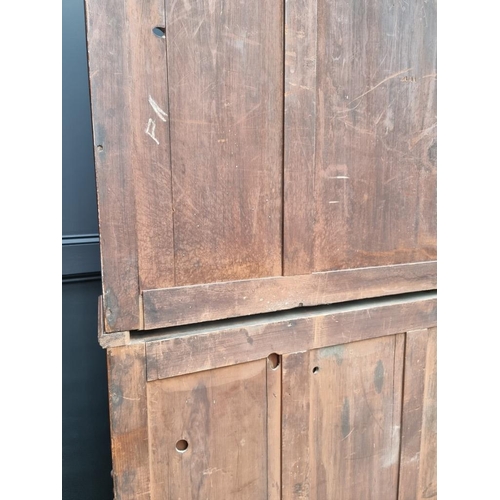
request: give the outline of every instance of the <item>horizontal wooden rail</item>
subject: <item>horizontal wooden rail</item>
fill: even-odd
[[[161,328],[290,309],[302,306],[311,306],[335,303],[367,298],[436,289],[437,261],[333,271],[294,276],[285,276],[148,290],[143,291],[144,330]]]
[[[435,291],[421,294],[392,298],[370,300],[354,303],[321,307],[315,312],[290,311],[276,314],[274,319],[249,319],[223,327],[215,325],[191,329],[180,328],[178,332],[167,333],[163,338],[146,340],[147,377],[150,381],[262,359],[273,353],[281,355],[293,352],[298,352],[400,333],[421,328],[428,328],[436,325],[437,303]],[[144,342],[139,334],[133,342]]]

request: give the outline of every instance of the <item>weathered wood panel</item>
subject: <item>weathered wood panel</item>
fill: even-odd
[[[437,334],[435,328],[407,332],[404,385],[404,394],[400,477],[399,500],[410,500],[433,499],[437,498],[437,407],[437,358],[436,354],[437,344]]]
[[[164,1],[126,0],[86,0],[86,11],[90,84],[92,100],[92,115],[99,211],[103,281],[103,295],[106,331],[140,329],[139,291],[145,288],[170,286],[174,284],[169,130],[166,122],[167,98],[167,77],[165,39],[156,37],[151,30],[156,26],[165,26]]]
[[[282,380],[281,357],[275,353],[271,353],[267,360],[267,455],[268,495],[267,500],[281,500],[281,413],[282,391]]]
[[[146,373],[144,344],[111,348],[107,350],[109,389],[110,421],[114,487],[115,500],[147,500],[151,498],[150,491],[149,446],[146,383]]]
[[[283,1],[228,2],[221,0],[167,1],[167,35],[173,184],[175,251],[175,283],[181,285],[281,275],[282,170],[283,46]]]
[[[436,251],[436,0],[418,0],[411,2],[387,2],[380,0],[294,0],[286,3],[285,70],[284,275],[304,274],[310,272],[435,260]]]
[[[396,500],[397,494],[401,400],[404,348],[404,334],[283,356],[283,447],[282,451],[283,469],[283,499],[344,499]]]
[[[151,466],[151,500],[194,499],[212,499],[267,500],[267,387],[266,383],[267,361],[263,359],[252,363],[197,373],[160,381],[148,383],[148,403],[150,434]]]
[[[272,353],[282,354],[319,348],[393,334],[418,328],[435,326],[437,302],[433,292],[417,298],[380,299],[359,304],[328,306],[312,312],[284,313],[273,320],[266,318],[259,320],[255,319],[230,325],[224,328],[210,327],[169,332],[164,339],[146,341],[147,369],[148,381],[171,377],[182,374],[251,361],[265,357]]]
[[[420,263],[318,273],[307,275],[270,278],[229,282],[155,290],[144,291],[144,328],[149,329],[166,327],[288,309],[300,306],[308,306],[333,303],[372,297],[436,289],[436,262]]]

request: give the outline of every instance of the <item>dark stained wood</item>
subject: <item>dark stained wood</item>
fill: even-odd
[[[111,348],[107,350],[109,391],[111,438],[115,500],[150,500],[150,475],[149,462],[146,381],[144,344],[137,345]]]
[[[283,60],[283,1],[256,0],[249,2],[192,0],[168,2],[166,38],[168,50],[171,141],[173,181],[175,252],[175,283],[182,285],[281,275],[282,152]]]
[[[104,328],[104,320],[102,296],[98,296],[98,341],[100,346],[105,349],[107,348],[116,347],[122,346],[130,344],[130,331],[109,333],[105,333]]]
[[[436,0],[392,4],[381,1],[311,0],[237,2],[134,0],[86,0],[89,66],[99,208],[103,276],[104,330],[109,332],[149,329],[324,303],[427,289],[435,284],[434,261],[436,257]]]
[[[284,206],[283,275],[296,275],[305,274],[315,270],[310,228],[314,228],[315,218],[313,200],[315,193],[315,163],[317,106],[316,106],[317,52],[317,0],[288,0],[285,9],[285,58],[284,161]]]
[[[426,294],[419,299],[409,298],[375,301],[362,304],[329,306],[312,313],[282,313],[274,321],[269,319],[255,320],[223,328],[211,327],[190,330],[189,332],[169,333],[164,339],[146,341],[147,371],[148,380],[162,379],[187,373],[247,362],[266,357],[272,353],[282,354],[319,348],[393,334],[418,328],[436,326],[436,300],[434,294]]]
[[[404,347],[402,335],[326,347],[322,349],[291,354],[283,356],[283,430],[283,473],[282,500],[301,499],[319,500],[332,499],[351,499],[396,500],[400,437],[401,407]]]
[[[245,315],[289,309],[297,307],[332,303],[371,297],[435,289],[436,285],[436,261],[403,265],[319,273],[305,275],[230,282],[156,290],[144,291],[144,328],[149,329],[194,323]]]
[[[152,33],[152,27],[164,25],[164,2],[159,0],[86,0],[89,67],[100,227],[105,319],[105,328],[107,332],[140,329],[139,293],[141,288],[173,286],[173,256],[169,134],[166,119],[168,106],[165,40],[157,37]]]
[[[294,0],[286,3],[287,30],[285,39],[286,61],[285,70],[284,275],[292,275],[310,272],[435,260],[436,251],[436,0],[417,0],[410,2],[387,2],[380,0]]]
[[[281,426],[282,376],[282,368],[281,357],[275,353],[271,353],[267,360],[267,457],[268,493],[267,500],[281,500]]]
[[[267,500],[266,375],[266,360],[260,360],[252,363],[197,373],[175,378],[148,383],[148,404],[151,448],[152,500],[195,499],[212,499]],[[176,447],[179,440],[186,440],[187,448],[178,452]]]
[[[436,328],[425,329],[412,331],[407,333],[405,364],[402,439],[400,474],[399,500],[416,500],[437,498],[437,453],[436,426],[437,412],[436,408],[437,400],[436,379],[437,359],[436,352],[437,344]]]

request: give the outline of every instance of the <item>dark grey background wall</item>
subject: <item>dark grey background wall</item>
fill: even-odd
[[[96,196],[94,174],[85,36],[84,9],[83,0],[63,0],[62,51],[63,95],[63,172],[62,241],[63,247],[62,280],[63,387],[62,442],[63,500],[113,500],[107,398],[107,389],[105,353],[97,343],[97,298],[101,291]]]

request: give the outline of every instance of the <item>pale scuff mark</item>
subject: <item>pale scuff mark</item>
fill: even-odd
[[[327,203],[332,204],[337,204],[341,202],[339,201],[330,201]]]
[[[219,472],[223,472],[223,469],[214,467],[206,469],[201,473],[204,475],[211,475],[214,473]]]
[[[399,442],[400,426],[394,425],[392,429],[391,438],[391,443],[388,449],[384,453],[382,460],[382,467],[387,468],[392,466],[398,462],[399,456]]]
[[[140,401],[140,398],[134,398],[122,396],[122,399],[132,401]]]
[[[347,176],[342,176],[341,175],[332,177],[334,179],[349,179],[349,177]]]
[[[159,118],[164,122],[166,122],[168,117],[168,114],[161,109],[159,105],[155,102],[153,98],[149,95],[148,101]]]
[[[155,132],[156,124],[154,120],[150,118],[148,122],[147,128],[145,130],[146,134],[149,135],[159,146],[159,142],[158,140],[155,136]]]
[[[377,88],[384,83],[400,75],[408,72],[412,70],[412,68],[408,68],[408,69],[403,70],[387,77],[377,84],[359,96],[351,100],[351,102],[353,102],[363,97]]]

